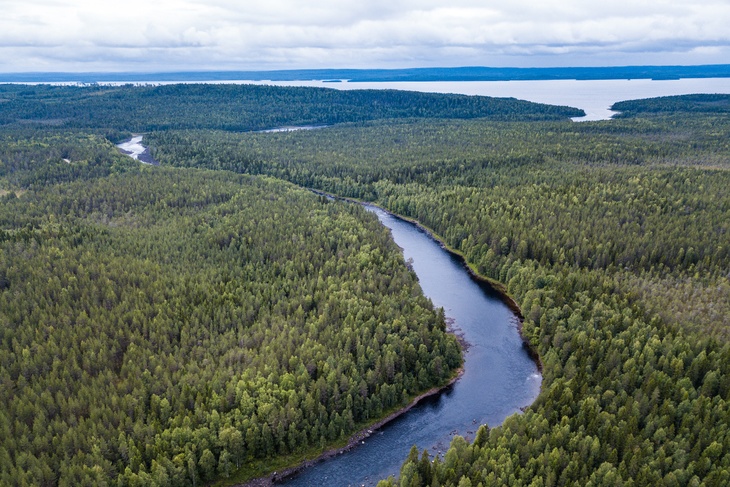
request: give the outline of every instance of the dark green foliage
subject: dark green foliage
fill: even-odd
[[[499,124],[477,121],[394,123],[334,129],[316,133],[235,136],[230,134],[168,133],[154,136],[163,162],[271,174],[340,194],[369,199],[431,227],[483,274],[503,283],[525,312],[524,334],[538,349],[544,365],[543,393],[528,411],[481,435],[471,446],[458,437],[443,460],[427,464],[413,451],[401,470],[401,485],[437,485],[726,485],[730,469],[730,407],[730,349],[727,344],[730,310],[728,295],[730,196],[729,120],[725,115],[694,115],[581,124]]]
[[[152,134],[147,138],[157,159],[167,164],[191,167],[203,167],[249,173],[264,173],[291,180],[302,185],[370,199],[375,198],[374,182],[385,180],[398,184],[413,183],[440,184],[444,181],[459,186],[492,188],[505,177],[516,181],[536,171],[542,172],[537,176],[559,181],[562,170],[591,170],[600,166],[617,167],[649,165],[720,166],[726,164],[730,148],[730,126],[727,115],[680,120],[627,120],[593,123],[495,123],[483,120],[389,121],[326,128],[322,130],[267,134],[240,134],[206,131],[169,131]]]
[[[357,206],[331,202],[281,181],[219,172],[145,168],[96,178],[50,184],[41,168],[56,165],[55,137],[6,145],[4,154],[26,161],[27,191],[0,204],[0,485],[191,485],[230,475],[244,462],[327,445],[402,404],[403,398],[446,381],[460,363],[453,338],[445,334],[444,323],[423,295],[397,248],[374,216]],[[411,347],[428,349],[427,361],[406,368],[403,349]],[[107,143],[107,153],[83,165],[105,167],[106,159],[116,160]],[[79,141],[79,151],[96,154],[98,140]],[[435,359],[444,364],[438,377],[429,361]],[[35,163],[24,158],[35,153]]]
[[[672,96],[665,97],[617,102],[610,109],[621,112],[619,117],[630,117],[643,116],[663,113],[664,114],[670,113],[675,114],[680,112],[722,113],[726,114],[730,112],[730,95],[724,94],[698,94],[694,95]]]
[[[139,163],[119,153],[108,140],[95,134],[59,132],[50,134],[41,132],[37,134],[33,131],[12,130],[0,132],[0,180],[12,187],[26,189],[40,188],[44,186],[64,182],[102,177],[113,173],[134,172],[138,170]]]
[[[481,121],[395,122],[285,134],[229,134],[218,132],[169,132],[155,134],[151,140],[162,163],[270,174],[333,193],[375,201],[436,230],[453,247],[461,251],[479,272],[504,282],[505,274],[499,270],[516,259],[537,261],[540,265],[568,264],[587,270],[607,269],[619,274],[623,290],[641,295],[643,305],[691,329],[711,329],[719,336],[730,330],[730,287],[724,267],[730,256],[728,178],[730,127],[727,117],[706,116],[660,120],[625,120],[591,124],[498,124]],[[537,288],[551,281],[540,280]]]
[[[0,126],[7,124],[26,124],[50,127],[56,126],[138,132],[175,129],[216,129],[232,131],[260,130],[290,125],[325,125],[389,118],[488,118],[498,120],[557,120],[583,115],[582,110],[539,104],[513,99],[458,95],[442,95],[394,90],[353,90],[343,91],[321,88],[285,87],[245,85],[197,85],[193,84],[150,87],[82,87],[0,85]]]
[[[44,164],[57,164],[41,140],[5,139],[14,149],[3,149],[4,194],[1,201],[0,317],[3,358],[0,397],[0,470],[6,483],[101,483],[106,478],[135,479],[144,484],[198,484],[214,477],[227,477],[253,455],[275,455],[313,444],[322,446],[353,425],[399,404],[404,389],[407,394],[426,386],[400,364],[398,350],[420,340],[429,346],[433,357],[447,353],[442,323],[419,293],[412,274],[406,273],[387,235],[358,208],[334,204],[266,177],[170,169],[129,170],[116,162],[97,165],[105,170],[101,178],[61,182],[85,177],[55,169],[48,176]],[[484,120],[386,120],[288,134],[236,134],[182,129],[148,134],[155,155],[163,164],[273,176],[311,187],[377,202],[436,230],[475,270],[503,283],[525,314],[524,335],[538,349],[544,366],[543,393],[525,413],[489,430],[481,429],[471,445],[458,436],[442,460],[413,450],[400,471],[402,485],[726,485],[730,483],[730,123],[721,97],[688,97],[622,106],[647,111],[671,112],[591,124],[560,122],[496,123]],[[68,106],[98,107],[106,126],[122,131],[140,127],[120,106],[147,95],[168,105],[139,105],[148,127],[218,128],[229,130],[252,122],[234,117],[213,100],[229,88],[84,90]],[[43,111],[71,92],[8,89],[4,105],[24,110],[34,107],[46,122],[67,123]],[[196,108],[212,102],[221,116],[198,126]],[[258,93],[275,114],[282,92],[268,87]],[[6,163],[13,154],[36,154],[41,166]],[[338,107],[336,113],[356,113],[337,120],[364,121],[360,110]],[[393,107],[370,118],[405,116]],[[80,110],[70,125],[91,123]],[[97,90],[98,103],[90,104],[86,95]],[[121,104],[108,108],[113,93]]]

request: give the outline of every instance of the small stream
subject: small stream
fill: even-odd
[[[472,440],[480,424],[498,426],[508,416],[531,404],[538,395],[542,379],[536,365],[523,347],[517,328],[517,317],[489,287],[474,280],[460,261],[445,250],[426,233],[414,225],[375,207],[367,206],[392,233],[394,240],[403,249],[405,260],[412,259],[412,265],[425,295],[431,299],[436,307],[443,307],[456,332],[463,335],[469,346],[465,355],[465,372],[458,382],[439,395],[427,399],[411,410],[374,433],[355,449],[304,470],[280,484],[290,486],[371,486],[390,475],[397,475],[412,445],[427,449],[431,455],[443,455],[456,433]]]

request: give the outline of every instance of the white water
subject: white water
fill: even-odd
[[[139,135],[134,137],[129,140],[124,142],[117,145],[117,147],[126,153],[135,160],[139,160],[139,156],[144,153],[146,149],[141,143],[143,136]]]

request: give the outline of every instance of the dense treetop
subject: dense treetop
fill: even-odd
[[[281,181],[226,173],[142,167],[94,136],[69,134],[23,141],[6,139],[2,158],[26,163],[4,166],[5,182],[14,181],[16,190],[5,191],[0,208],[0,482],[5,485],[188,485],[228,476],[247,463],[286,454],[318,451],[407,402],[415,394],[450,379],[461,360],[455,338],[446,334],[443,318],[425,298],[397,248],[375,217],[357,206],[334,203]],[[77,168],[99,168],[97,177],[74,177]],[[71,161],[58,160],[57,149]]]
[[[543,122],[506,124],[483,121],[374,122],[365,126],[330,128],[315,132],[265,135],[183,132],[156,134],[152,141],[161,161],[171,164],[270,174],[338,194],[371,200],[433,228],[450,246],[462,252],[475,270],[504,284],[524,309],[524,332],[540,352],[544,366],[543,392],[529,411],[490,431],[484,429],[472,445],[457,438],[445,457],[434,463],[415,452],[401,470],[400,485],[725,485],[730,465],[730,381],[730,349],[727,343],[730,312],[730,255],[728,248],[730,213],[730,117],[721,112],[644,117],[585,124]]]
[[[10,440],[0,447],[0,470],[7,482],[92,482],[101,477],[129,483],[183,483],[227,475],[255,455],[278,456],[331,442],[422,388],[443,381],[458,363],[458,351],[381,228],[357,207],[328,203],[281,181],[375,202],[432,228],[478,272],[501,283],[523,308],[524,335],[539,351],[544,367],[543,391],[532,408],[493,429],[482,428],[471,444],[457,437],[446,455],[435,462],[416,450],[404,462],[400,485],[727,485],[730,481],[730,247],[730,121],[724,96],[681,97],[617,104],[627,117],[603,122],[535,121],[531,108],[520,119],[456,117],[454,106],[469,114],[482,100],[389,93],[332,94],[326,91],[255,88],[267,108],[253,119],[250,111],[225,108],[220,99],[249,104],[230,95],[241,88],[198,86],[72,90],[3,88],[1,163],[0,309],[2,350],[0,432]],[[157,159],[169,168],[139,168],[113,154],[101,135],[158,128],[146,136]],[[249,128],[339,122],[330,128],[293,133],[234,133]],[[112,407],[90,391],[103,390]],[[331,96],[342,96],[349,102],[335,106]],[[295,94],[310,101],[287,105]],[[405,107],[384,100],[401,96]],[[66,131],[64,125],[95,130]]]
[[[621,112],[619,116],[624,117],[633,117],[641,115],[665,114],[669,113],[676,114],[680,112],[707,113],[705,114],[718,113],[730,114],[730,95],[722,94],[697,94],[693,95],[672,96],[638,100],[632,100],[619,102],[614,104],[611,109]]]
[[[133,132],[174,129],[218,129],[232,131],[252,131],[292,125],[325,125],[378,119],[407,118],[486,118],[498,120],[555,120],[584,115],[583,110],[534,103],[513,99],[458,95],[443,95],[395,90],[338,90],[322,88],[226,85],[181,84],[143,87],[127,86],[95,86],[89,87],[0,85],[0,125],[31,124]]]

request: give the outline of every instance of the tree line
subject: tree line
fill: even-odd
[[[197,84],[177,84],[157,86],[46,86],[0,85],[0,126],[13,127],[51,128],[56,127],[104,130],[119,137],[122,133],[157,131],[175,129],[213,129],[239,132],[261,130],[290,125],[325,125],[381,119],[420,118],[488,118],[498,120],[561,120],[584,114],[582,110],[569,107],[559,107],[513,99],[459,95],[445,95],[394,90],[337,90],[325,88],[281,87],[261,85]]]
[[[482,274],[502,283],[523,309],[525,336],[539,352],[544,366],[543,392],[527,411],[469,439],[457,438],[442,459],[412,450],[397,479],[384,480],[383,485],[721,485],[730,482],[728,299],[729,151],[727,97],[636,102],[676,108],[657,110],[640,108],[619,120],[591,123],[532,121],[529,113],[510,122],[480,119],[364,119],[315,131],[271,134],[232,133],[217,122],[171,130],[164,113],[151,119],[161,130],[146,136],[158,161],[185,170],[133,168],[111,156],[105,163],[87,163],[99,177],[74,170],[54,148],[85,136],[105,154],[103,136],[120,130],[127,115],[111,109],[92,132],[69,132],[51,123],[20,125],[16,117],[5,127],[3,160],[2,262],[0,310],[13,310],[3,325],[3,397],[12,397],[0,429],[11,439],[0,453],[6,482],[99,482],[108,475],[117,483],[191,483],[228,475],[260,454],[270,461],[292,451],[305,452],[347,435],[348,427],[400,404],[416,389],[444,380],[459,363],[458,350],[376,222],[356,208],[330,203],[279,180],[375,202],[430,227]],[[90,312],[115,324],[103,335],[89,324]],[[167,98],[168,112],[188,117],[187,101]],[[89,391],[97,387],[117,403],[101,405]],[[58,395],[58,383],[78,388]],[[320,261],[313,248],[328,249]],[[23,141],[26,129],[37,138]],[[65,360],[47,362],[56,353]]]

